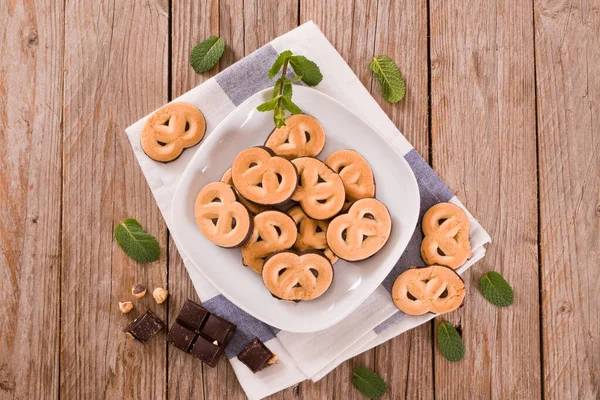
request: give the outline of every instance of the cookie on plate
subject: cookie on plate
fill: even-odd
[[[362,155],[355,151],[346,149],[337,151],[331,154],[326,158],[325,163],[335,172],[339,175],[342,180],[346,194],[346,201],[343,210],[347,210],[354,201],[364,198],[370,198],[375,197],[376,188],[374,176],[373,172],[368,162]]]
[[[206,129],[206,122],[202,112],[192,105],[184,102],[173,102],[164,106],[151,115],[145,124],[141,134],[141,145],[144,152],[151,158],[156,161],[163,162],[169,162],[174,160],[180,156],[184,149],[191,147],[199,143],[204,136]]]
[[[325,220],[320,221],[311,218],[307,216],[300,206],[295,206],[290,209],[287,212],[295,222],[298,230],[298,236],[294,245],[294,249],[301,251],[308,250],[321,250],[333,265],[338,259],[329,248],[327,244],[326,233],[329,221]]]
[[[270,149],[263,147],[253,147],[242,151],[235,158],[231,171],[235,189],[246,199],[262,205],[278,205],[284,203],[291,198],[297,188],[298,180],[297,170],[291,162],[282,157],[276,156]]]
[[[252,220],[248,211],[241,203],[237,202],[235,193],[232,187],[222,182],[212,182],[202,188],[196,199],[195,206],[195,216],[197,225],[201,232],[207,239],[221,247],[235,247],[243,245],[249,238],[253,230],[253,225]]]
[[[311,252],[297,253],[290,251],[283,251],[272,255],[265,260],[262,273],[263,282],[272,295],[282,300],[291,301],[313,300],[323,295],[331,285],[334,275],[334,271],[332,266],[328,259],[319,252]]]
[[[288,215],[280,211],[274,210],[270,210],[259,213],[253,218],[254,228],[251,236],[247,243],[242,247],[242,258],[243,264],[251,268],[256,272],[260,274],[266,257],[278,251],[289,249],[293,246],[297,238],[297,231],[296,226],[292,218]]]
[[[306,214],[313,219],[322,220],[328,219],[338,214],[344,205],[345,197],[345,192],[343,183],[340,177],[334,171],[321,161],[312,157],[302,157],[293,160],[292,162],[298,170],[299,180],[298,188],[292,197],[293,201],[298,201]]]
[[[295,158],[308,156],[315,157],[321,152],[325,144],[325,133],[323,128],[319,121],[312,117],[304,114],[297,114],[289,117],[285,120],[286,125],[275,129],[269,136],[266,141],[265,146],[271,149],[278,155],[291,160]]]
[[[436,265],[426,267],[412,268],[399,275],[392,288],[392,297],[395,304],[403,313],[410,315],[420,315],[430,312],[437,314],[450,312],[456,309],[462,304],[466,291],[464,283],[459,275],[452,268]]]
[[[456,269],[463,265],[471,256],[470,239],[469,241],[470,224],[469,220],[465,212],[459,207],[451,203],[439,203],[430,208],[423,216],[422,225],[424,236],[421,246],[421,251],[422,257],[427,265],[436,264],[447,266],[453,269]]]
[[[379,251],[386,243],[391,233],[392,221],[387,207],[377,199],[367,198],[355,201],[346,214],[342,214],[334,218],[329,224],[326,235],[328,245],[335,255],[344,260],[351,261],[359,261],[370,257]]]
[[[250,201],[246,199],[240,195],[238,199],[240,203],[242,203],[252,214],[257,214],[267,209],[267,207]],[[231,168],[226,170],[221,179],[221,182],[227,183],[233,187],[233,183],[231,171]]]

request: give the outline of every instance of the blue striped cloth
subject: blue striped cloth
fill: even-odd
[[[225,351],[249,399],[259,399],[307,379],[318,380],[342,362],[432,318],[432,314],[416,317],[404,316],[393,304],[390,293],[395,278],[408,267],[424,265],[420,255],[421,229],[418,225],[404,253],[388,276],[369,298],[340,323],[323,331],[303,334],[281,331],[267,325],[236,307],[210,285],[188,260],[183,260],[205,308],[234,322],[239,328]],[[207,120],[207,135],[238,105],[257,92],[273,85],[266,73],[279,53],[288,49],[314,60],[321,68],[324,78],[316,88],[340,101],[373,126],[395,146],[412,168],[417,179],[421,197],[420,214],[436,203],[450,201],[462,207],[458,199],[401,134],[315,24],[309,22],[269,43],[176,100],[192,103],[202,110]],[[135,154],[168,226],[170,222],[172,196],[182,173],[199,146],[186,150],[178,160],[167,164],[154,162],[145,155],[140,145],[140,133],[148,115],[126,130]],[[279,363],[253,375],[235,356],[256,335],[279,357]],[[473,256],[458,272],[462,272],[485,255],[484,244],[490,241],[489,235],[467,211],[471,222],[471,241]]]

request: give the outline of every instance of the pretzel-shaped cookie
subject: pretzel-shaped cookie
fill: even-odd
[[[151,115],[145,124],[141,134],[141,145],[145,153],[151,158],[156,161],[165,162],[169,162],[174,160],[180,156],[184,149],[194,146],[200,142],[204,136],[206,129],[206,122],[202,112],[192,105],[184,102],[174,102],[164,106]]]
[[[317,298],[324,294],[330,286],[332,282],[334,273],[333,268],[328,259],[318,252],[313,252],[297,253],[289,251],[283,251],[272,255],[265,261],[262,273],[263,281],[268,290],[276,297],[283,300],[290,301],[312,300]]]
[[[250,201],[246,199],[239,195],[239,202],[243,204],[251,213],[256,214],[266,210],[267,207]],[[231,168],[226,170],[221,179],[221,181],[233,187],[233,181],[232,179]]]
[[[343,182],[346,194],[346,199],[348,203],[364,198],[368,198],[375,197],[375,179],[371,167],[363,156],[357,152],[352,150],[340,150],[330,154],[324,162],[335,172],[339,175]]]
[[[233,163],[232,170],[232,180],[237,191],[245,198],[256,203],[266,205],[276,205],[281,204],[290,199],[296,189],[298,182],[298,177],[296,169],[292,163],[284,158],[278,156],[274,156],[271,150],[264,147],[254,147],[245,150],[238,154]]]
[[[296,166],[299,176],[299,185],[291,199],[299,202],[302,208],[308,216],[314,219],[321,220],[330,218],[337,214],[343,208],[345,197],[345,193],[343,183],[341,179],[337,174],[321,161],[315,158],[309,157],[293,159],[292,163]]]
[[[286,125],[275,129],[266,140],[265,145],[271,149],[278,155],[290,160],[295,158],[308,156],[315,157],[321,152],[325,144],[325,133],[321,124],[314,118],[310,116],[302,114],[289,116],[286,120]]]
[[[470,223],[466,214],[461,208],[451,203],[439,203],[430,208],[423,217],[422,224],[422,229],[425,236],[421,245],[421,255],[427,265],[440,264],[451,268],[456,269],[465,263],[472,255],[470,247],[469,233],[470,229]]]
[[[389,212],[385,205],[376,199],[370,198],[355,201],[346,214],[339,215],[332,220],[328,227],[326,236],[328,245],[335,255],[344,260],[351,261],[360,261],[372,256],[384,246],[390,236],[392,223]]]
[[[293,246],[297,238],[297,233],[296,226],[292,218],[288,215],[280,211],[274,210],[270,210],[257,214],[254,218],[254,228],[251,236],[249,240],[242,248],[242,256],[243,264],[250,267],[256,272],[260,274],[262,271],[264,259],[268,256],[278,251],[289,249]]]
[[[236,247],[245,243],[252,232],[252,221],[247,209],[240,203],[236,201],[236,196],[232,187],[222,182],[212,182],[205,186],[199,193],[196,199],[195,206],[195,216],[197,225],[201,232],[207,239],[221,247]]]
[[[300,206],[294,206],[286,212],[290,215],[295,222],[298,232],[298,236],[294,245],[294,249],[301,251],[308,250],[321,250],[333,265],[338,259],[329,248],[327,244],[326,233],[329,221],[323,221],[315,220],[307,216]]]
[[[418,268],[412,268],[399,275],[394,284],[392,290],[392,297],[395,304],[403,313],[410,315],[420,315],[430,312],[438,314],[452,311],[459,307],[462,303],[466,292],[464,283],[458,274],[452,269],[444,266],[432,265],[433,266]]]

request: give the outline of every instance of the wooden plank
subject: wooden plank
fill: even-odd
[[[532,8],[530,3],[513,0],[493,3],[455,1],[431,2],[430,16],[431,36],[431,96],[433,166],[451,188],[490,233],[493,241],[485,258],[464,275],[469,293],[462,309],[439,318],[461,326],[467,350],[466,358],[459,363],[449,363],[435,350],[435,382],[436,398],[518,398],[535,399],[541,397],[540,366],[537,237],[537,209],[535,97]],[[489,270],[499,271],[512,285],[516,294],[514,305],[507,309],[499,309],[484,300],[478,290],[479,277]]]
[[[208,73],[198,74],[191,68],[189,56],[193,47],[211,35],[219,35],[219,4],[217,0],[202,2],[191,2],[183,0],[174,0],[172,4],[171,17],[172,21],[171,44],[172,55],[171,60],[171,98],[175,98],[203,82],[218,71],[219,65]],[[180,399],[195,398],[223,398],[221,393],[206,393],[210,386],[203,383],[208,374],[203,371],[211,369],[206,367],[198,360],[169,345],[168,349],[168,398]],[[171,294],[169,302],[169,326],[173,323],[176,316],[186,299],[200,301],[172,239],[169,238],[169,289]],[[219,365],[219,369],[226,367],[226,361],[222,360]],[[231,43],[225,38],[228,47]]]
[[[375,22],[377,18],[377,1],[371,0],[364,2],[338,2],[334,0],[303,0],[300,4],[300,19],[301,23],[312,20],[316,23],[367,88],[371,87],[372,76],[367,64],[372,60],[375,44]],[[343,363],[320,381],[313,383],[309,381],[301,383],[298,390],[299,397],[309,399],[359,399],[364,397],[351,385],[352,371],[359,366],[364,366],[368,368],[375,368],[375,350],[370,350]]]
[[[597,297],[600,287],[600,191],[600,109],[600,22],[598,18],[599,0],[578,2],[563,2],[535,1],[535,41],[538,94],[537,98],[539,150],[541,261],[544,393],[547,399],[594,399],[600,397],[600,316]]]
[[[387,103],[381,96],[381,91],[377,82],[373,78],[372,94],[399,129],[427,161],[429,155],[428,110],[428,13],[426,1],[403,0],[404,1],[379,0],[376,26],[375,55],[387,55],[396,61],[405,79],[407,87],[407,94],[404,100],[396,104]],[[375,355],[375,369],[388,383],[388,398],[393,399],[433,399],[434,395],[433,387],[432,324],[428,323],[403,334],[377,347]]]
[[[59,391],[59,345],[61,185],[61,152],[63,17],[63,1],[32,1],[28,2],[0,2],[0,53],[4,55],[0,60],[0,190],[0,290],[2,294],[0,320],[0,398],[38,398],[57,399]]]
[[[134,302],[135,310],[125,316],[118,311],[118,302],[132,299],[130,288],[136,281],[146,285],[150,293],[154,287],[166,285],[166,230],[153,197],[134,157],[124,129],[137,119],[163,104],[167,98],[167,64],[168,10],[167,1],[151,1],[143,3],[103,1],[94,3],[75,1],[67,3],[65,12],[64,137],[63,213],[61,331],[61,398],[115,398],[124,396],[130,398],[164,398],[166,394],[166,346],[163,333],[145,346],[127,337],[121,330],[135,317],[149,308],[162,318],[166,317],[166,305],[157,305],[150,295]],[[113,227],[126,217],[135,217],[147,231],[157,236],[163,253],[158,262],[141,266],[129,259],[113,240]]]

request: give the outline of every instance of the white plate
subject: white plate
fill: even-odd
[[[327,328],[339,322],[365,300],[378,286],[394,266],[410,240],[418,219],[420,198],[416,179],[407,162],[382,135],[336,100],[311,88],[294,86],[294,100],[304,112],[315,117],[323,124],[327,136],[325,147],[319,158],[323,159],[332,152],[341,149],[358,150],[372,166],[377,184],[376,197],[388,206],[392,219],[392,233],[385,247],[374,256],[364,261],[351,263],[340,260],[334,265],[335,277],[330,289],[317,300],[296,303],[277,300],[265,288],[259,275],[242,265],[240,249],[223,249],[206,240],[196,226],[194,214],[195,199],[201,188],[209,182],[218,181],[240,151],[249,147],[263,144],[273,128],[272,112],[260,113],[255,108],[270,97],[273,89],[267,89],[254,95],[238,107],[222,121],[202,144],[190,162],[174,195],[172,213],[172,232],[181,252],[226,298],[248,313],[274,327],[291,332],[313,332]]]

